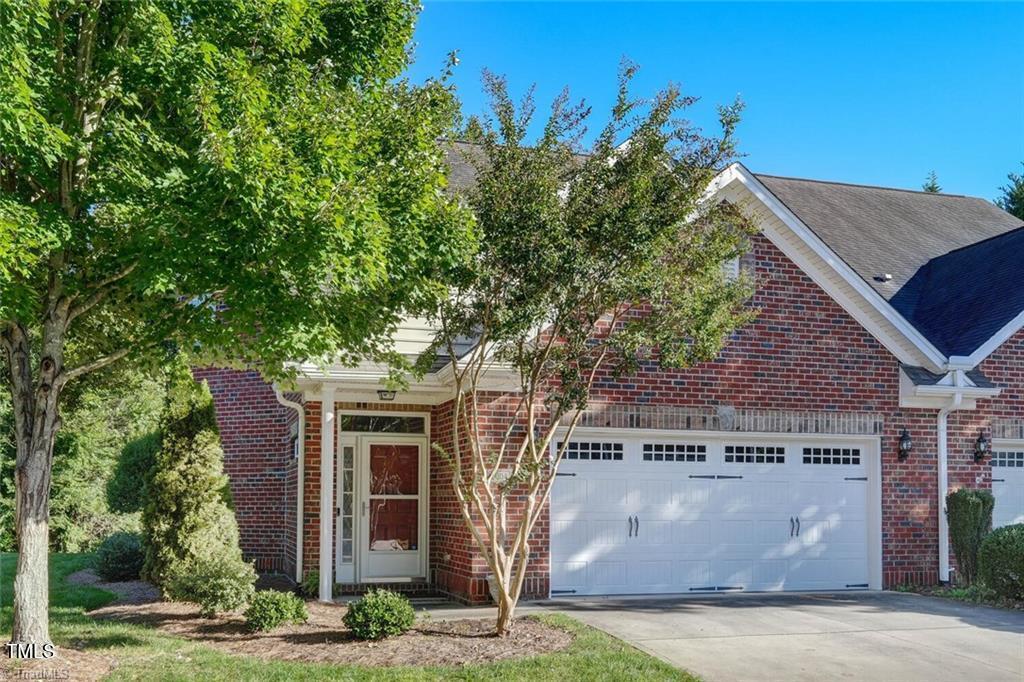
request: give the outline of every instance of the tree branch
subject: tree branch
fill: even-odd
[[[66,371],[61,375],[62,383],[66,383],[78,377],[103,368],[113,363],[129,354],[130,349],[126,348],[122,348],[114,352],[87,363]]]
[[[108,296],[111,290],[107,288],[122,279],[131,273],[137,266],[139,262],[133,262],[116,273],[94,284],[91,288],[95,290],[92,294],[81,303],[71,309],[68,319],[68,323],[83,314],[87,312]]]

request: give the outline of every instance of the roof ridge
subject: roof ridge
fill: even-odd
[[[940,192],[929,192],[921,190],[915,190],[858,183],[825,180],[790,176],[785,176],[763,173],[753,173],[757,177],[763,177],[804,182],[864,188],[916,194],[932,195],[943,197],[975,199],[985,201],[983,198],[968,195],[944,193]]]

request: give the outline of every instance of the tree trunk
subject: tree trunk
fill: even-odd
[[[500,637],[506,636],[511,632],[513,619],[516,606],[516,602],[513,600],[502,590],[499,597],[497,622],[496,625],[496,634]]]
[[[24,328],[16,327],[7,331],[5,339],[11,377],[12,406],[14,410],[17,451],[15,470],[15,527],[18,545],[18,557],[14,585],[12,643],[37,645],[26,649],[36,656],[42,656],[46,650],[42,645],[51,644],[48,626],[48,586],[49,510],[53,446],[60,425],[58,401],[63,384],[63,348],[66,308],[52,309],[44,326],[38,377],[33,376],[28,334]]]

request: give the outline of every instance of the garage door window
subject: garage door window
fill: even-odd
[[[725,454],[724,461],[728,463],[754,463],[781,464],[785,462],[785,448],[778,446],[760,446],[726,445],[724,450]]]
[[[563,456],[568,460],[598,460],[619,461],[623,460],[623,444],[608,442],[582,442],[570,441]],[[558,443],[557,447],[560,451],[565,443]]]
[[[654,462],[706,462],[706,446],[695,444],[671,443],[643,443],[643,461]]]
[[[857,448],[815,448],[803,448],[803,464],[809,464],[816,465],[820,464],[827,465],[859,465],[861,462],[861,451]]]
[[[998,451],[993,453],[991,460],[991,466],[996,467],[1024,468],[1024,452],[1018,451]]]

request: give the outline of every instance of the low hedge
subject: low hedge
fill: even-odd
[[[344,623],[358,639],[375,640],[404,633],[412,626],[415,619],[414,610],[409,600],[403,595],[387,590],[382,589],[369,592],[360,599],[350,604],[343,618]]]
[[[983,584],[1001,597],[1014,600],[1024,600],[1024,524],[1016,524],[998,528],[989,533],[982,542],[979,552],[979,575]]]
[[[112,582],[134,580],[138,579],[143,565],[144,555],[139,534],[124,532],[117,532],[106,538],[97,549],[94,566],[97,574],[104,580]]]

